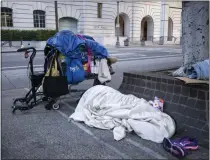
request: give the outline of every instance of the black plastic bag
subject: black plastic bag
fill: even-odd
[[[44,78],[43,83],[43,92],[46,97],[56,98],[69,93],[68,86],[68,84],[67,77],[62,74],[61,76],[60,74],[57,67],[57,54],[56,52],[53,58],[49,69]],[[61,67],[60,70],[62,70]],[[54,64],[54,69],[53,67]]]

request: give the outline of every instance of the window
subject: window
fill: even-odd
[[[98,18],[102,18],[102,3],[98,3]]]
[[[1,26],[4,27],[13,27],[12,10],[13,9],[5,7],[1,7]]]
[[[37,28],[45,28],[45,11],[39,10],[35,10],[33,11],[34,23],[34,27]]]

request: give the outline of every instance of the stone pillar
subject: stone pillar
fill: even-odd
[[[168,22],[169,14],[168,16],[169,12],[169,6],[170,5],[166,4],[165,0],[162,0],[161,5],[161,20],[160,35],[160,44],[165,44],[167,40],[168,32]]]
[[[209,2],[207,1],[183,1],[182,4],[183,7],[182,12],[182,46],[183,60],[183,64],[185,67],[189,67],[193,64],[199,61],[201,61],[209,58]]]

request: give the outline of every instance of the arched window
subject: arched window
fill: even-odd
[[[1,7],[1,26],[4,27],[13,27],[12,10],[13,9],[5,7]]]
[[[34,23],[34,27],[37,28],[45,28],[45,11],[39,10],[35,10],[33,11]]]

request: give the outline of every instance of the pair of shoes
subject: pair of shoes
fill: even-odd
[[[184,157],[187,153],[188,155],[188,150],[197,150],[198,148],[197,140],[193,138],[185,137],[181,138],[180,138],[173,140],[169,140],[168,138],[164,138],[163,143],[163,147],[166,151],[171,153],[173,155],[177,157]]]
[[[186,137],[182,137],[184,138],[178,138],[174,140],[170,141],[173,143],[171,144],[177,145],[187,150],[197,150],[198,148],[197,140],[194,138]]]
[[[164,138],[163,143],[163,147],[166,151],[170,153],[174,156],[180,158],[185,156],[186,154],[184,150],[180,147],[176,145],[173,145],[169,139],[168,138]]]

